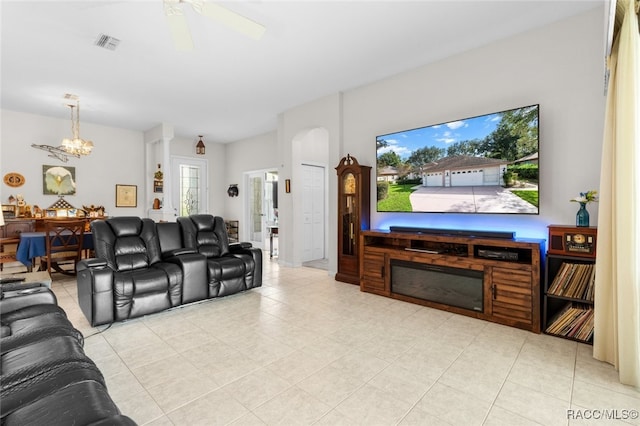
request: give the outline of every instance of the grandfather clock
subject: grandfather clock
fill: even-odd
[[[356,158],[348,155],[342,159],[336,168],[338,177],[338,248],[336,280],[358,285],[360,284],[359,260],[359,243],[360,231],[369,229],[370,211],[370,175],[371,167],[360,165]]]

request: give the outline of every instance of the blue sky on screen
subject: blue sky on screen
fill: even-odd
[[[491,114],[420,128],[380,136],[376,139],[383,139],[388,142],[388,146],[378,149],[377,156],[389,151],[394,151],[404,160],[408,159],[412,152],[420,148],[434,146],[445,149],[455,142],[477,139],[483,139],[495,130],[500,120],[500,112]]]

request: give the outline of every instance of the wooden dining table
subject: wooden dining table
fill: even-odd
[[[26,266],[30,268],[34,265],[35,260],[40,257],[46,255],[45,232],[24,232],[20,234],[20,241],[17,248],[16,255],[16,259]],[[83,251],[89,250],[93,250],[94,246],[91,232],[85,232],[83,235]]]

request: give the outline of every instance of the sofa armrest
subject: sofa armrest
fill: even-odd
[[[248,242],[237,242],[235,243],[231,243],[229,244],[229,248],[231,252],[238,251],[243,251],[241,250],[252,248],[252,243]]]
[[[230,254],[234,256],[242,258],[250,255],[253,260],[253,270],[247,270],[246,277],[245,276],[247,289],[262,286],[262,264],[263,256],[262,251],[259,247],[254,247],[249,243],[235,243],[230,245]]]
[[[111,268],[109,268],[105,259],[94,258],[92,259],[84,259],[77,263],[77,277],[78,303],[85,316],[91,325],[95,326],[114,322],[114,292],[113,288],[114,272]]]
[[[4,314],[18,310],[28,306],[43,304],[52,304],[57,305],[57,300],[53,292],[45,286],[39,286],[1,292],[3,297],[0,301],[0,312]]]
[[[14,283],[0,284],[0,292],[3,293],[11,291],[20,290],[25,290],[33,288],[45,287],[49,288],[45,284],[40,282],[36,282],[24,284],[21,282],[12,282]]]
[[[107,262],[105,259],[95,258],[91,258],[87,259],[83,259],[78,262],[76,268],[77,271],[83,270],[91,268],[103,268],[107,267]]]
[[[99,420],[87,426],[137,426],[137,423],[130,418],[124,415],[116,415],[103,419]]]
[[[172,257],[180,256],[188,254],[194,254],[198,252],[195,249],[191,248],[177,248],[179,249],[170,250],[169,252],[163,253],[163,257],[165,260]]]

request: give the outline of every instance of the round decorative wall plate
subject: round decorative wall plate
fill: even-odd
[[[24,176],[18,173],[13,172],[11,173],[7,173],[4,177],[4,183],[9,186],[12,187],[18,187],[22,186],[25,182],[25,180]]]

